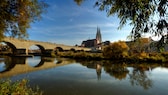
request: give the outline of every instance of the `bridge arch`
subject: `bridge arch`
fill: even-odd
[[[45,49],[44,46],[37,44],[32,44],[34,45],[30,45],[29,48],[29,50],[31,46],[35,46],[39,48],[41,52],[39,53],[44,54],[45,53]],[[29,53],[29,52],[28,51],[28,53]]]
[[[56,46],[55,51],[60,51],[60,52],[64,51],[62,47],[57,47]]]
[[[73,48],[71,48],[70,51],[74,52],[77,51]]]
[[[15,45],[11,43],[6,41],[1,41],[7,45],[12,49],[12,52],[14,55],[17,51],[17,49]]]

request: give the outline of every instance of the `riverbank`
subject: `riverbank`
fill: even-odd
[[[124,61],[129,63],[129,62],[133,63],[131,62],[137,63],[141,62],[156,63],[156,62],[167,63],[168,61],[168,52],[158,53],[147,53],[143,52],[143,53],[132,54],[127,56],[115,58],[108,58],[103,56],[103,53],[99,53],[83,52],[74,52],[70,51],[68,52],[61,52],[57,53],[57,56],[67,58],[77,59],[88,60],[111,60]]]

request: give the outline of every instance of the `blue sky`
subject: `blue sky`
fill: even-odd
[[[127,40],[127,36],[128,36],[131,30],[131,27],[127,25],[125,26],[120,30],[117,29],[119,25],[119,20],[116,15],[109,17],[107,17],[106,12],[98,11],[98,8],[94,7],[93,8],[95,0],[87,0],[80,6],[77,5],[74,1],[75,0],[46,0],[44,1],[50,5],[47,9],[47,13],[43,14],[41,20],[31,24],[31,28],[29,30],[28,28],[29,38],[31,40],[35,40],[40,41],[51,42],[60,44],[73,45],[77,44],[80,45],[83,40],[92,39],[94,39],[96,35],[97,27],[97,26],[100,27],[101,32],[103,41],[107,41],[107,40],[112,42],[120,40]]]

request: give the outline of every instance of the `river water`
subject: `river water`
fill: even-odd
[[[37,57],[24,58],[10,57],[0,58],[0,79],[10,79],[14,81],[19,80],[25,78],[29,80],[29,85],[33,87],[37,86],[43,91],[44,95],[168,95],[168,64],[145,63],[133,64],[128,64],[124,62],[104,61],[94,61],[78,60],[74,60],[62,58],[49,58],[43,57],[43,58],[36,56]]]

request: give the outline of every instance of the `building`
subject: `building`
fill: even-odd
[[[100,29],[98,26],[97,29],[96,38],[94,39],[90,39],[82,42],[81,46],[83,47],[92,48],[92,50],[102,49],[101,48],[102,39]]]

